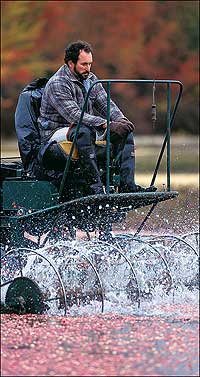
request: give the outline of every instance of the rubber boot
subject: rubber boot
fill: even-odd
[[[130,188],[134,188],[135,186],[135,160],[134,145],[131,143],[127,143],[124,147],[121,158],[120,171],[120,187],[125,189]]]
[[[83,175],[85,179],[88,186],[88,195],[104,194],[103,185],[101,181],[99,172],[97,164],[97,160],[95,150],[95,146],[83,146],[80,148],[79,146],[78,150],[80,162],[81,165],[83,170]]]
[[[127,142],[124,147],[121,158],[120,177],[120,184],[119,191],[120,193],[137,192],[150,192],[155,191],[158,189],[154,186],[144,187],[139,185],[135,183],[135,150],[133,142],[133,139],[129,136]]]

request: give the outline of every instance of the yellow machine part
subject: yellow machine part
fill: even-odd
[[[61,146],[66,154],[69,155],[72,145],[72,142],[68,141],[61,141],[63,142],[59,142],[60,146]],[[75,145],[72,155],[72,157],[74,160],[78,160],[79,159],[77,147]],[[106,145],[106,141],[105,140],[103,141],[96,141],[95,144],[98,145]]]
[[[72,142],[67,141],[66,141],[59,142],[60,145],[66,154],[69,155],[72,145]],[[77,147],[75,146],[72,154],[72,158],[76,160],[78,160],[79,159]]]

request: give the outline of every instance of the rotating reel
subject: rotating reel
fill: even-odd
[[[99,240],[81,241],[66,241],[43,247],[40,251],[26,248],[11,249],[3,254],[2,259],[1,287],[2,291],[2,312],[11,312],[21,314],[29,313],[38,314],[42,313],[72,315],[103,312],[112,310],[113,306],[119,306],[124,310],[128,309],[137,310],[145,300],[152,300],[156,289],[162,289],[163,294],[167,295],[177,289],[180,285],[194,289],[198,288],[198,233],[194,232],[181,237],[172,235],[137,237],[130,234],[118,234],[109,242]]]

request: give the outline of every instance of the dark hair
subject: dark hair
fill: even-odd
[[[64,60],[67,64],[70,59],[75,65],[77,63],[81,49],[88,53],[93,52],[90,44],[84,41],[78,40],[77,42],[73,42],[68,45],[65,50],[65,55]]]

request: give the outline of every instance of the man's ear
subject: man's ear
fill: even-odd
[[[69,59],[68,64],[69,67],[72,71],[74,67],[74,64],[71,59],[70,61]]]

